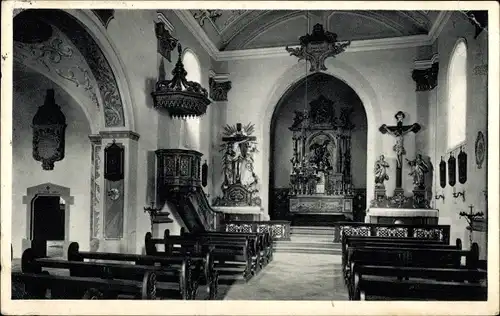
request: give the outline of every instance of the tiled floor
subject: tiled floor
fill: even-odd
[[[228,300],[348,300],[348,295],[341,275],[340,256],[333,255],[305,254],[275,253],[273,261],[267,266],[255,277],[250,280],[245,284],[239,283],[228,286],[222,284],[220,289],[221,299]]]

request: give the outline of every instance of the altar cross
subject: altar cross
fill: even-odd
[[[397,121],[397,125],[393,126],[388,126],[384,123],[378,130],[383,134],[389,134],[396,137],[396,142],[393,148],[397,155],[396,180],[396,189],[402,189],[402,161],[403,157],[406,153],[404,146],[403,139],[405,135],[411,132],[417,133],[422,127],[417,123],[410,125],[403,125],[403,121],[406,115],[401,111],[396,113],[395,117]]]

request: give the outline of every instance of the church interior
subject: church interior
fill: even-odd
[[[15,9],[13,17],[12,130],[12,200],[11,225],[12,299],[297,300],[487,300],[488,213],[488,11],[277,10]]]

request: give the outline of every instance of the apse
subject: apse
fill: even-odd
[[[331,195],[348,193],[353,196],[360,194],[364,197],[366,190],[366,178],[367,118],[362,102],[354,90],[341,80],[327,74],[317,73],[303,79],[293,86],[286,92],[278,103],[274,112],[271,125],[270,200],[270,217],[278,219],[290,219],[290,203],[289,198],[291,186],[291,175],[293,171],[293,164],[291,160],[296,149],[294,138],[297,138],[298,131],[292,132],[294,126],[298,126],[300,118],[306,111],[310,116],[310,121],[316,120],[315,127],[305,126],[299,128],[311,129],[309,135],[318,134],[313,142],[327,139],[326,128],[320,127],[326,123],[320,121],[329,116],[328,122],[335,122],[331,128],[331,135],[335,135],[341,128],[339,124],[347,118],[347,123],[353,125],[349,129],[349,140],[338,144],[333,139],[329,147],[331,153],[330,157],[332,162],[331,173],[344,173],[340,181],[346,182],[342,189],[331,188]],[[359,210],[353,210],[353,213],[364,211],[364,206],[360,205]],[[308,192],[312,194],[324,194],[320,191]],[[310,148],[314,144],[307,144],[306,147]],[[349,155],[350,162],[344,158]],[[345,164],[349,164],[346,170]],[[344,193],[339,191],[346,189]]]

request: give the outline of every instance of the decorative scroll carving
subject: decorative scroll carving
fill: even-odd
[[[171,53],[176,47],[179,41],[171,35],[169,30],[165,29],[165,25],[163,22],[155,23],[155,34],[158,41],[158,52],[171,63]]]
[[[58,76],[74,83],[77,88],[83,89],[93,103],[99,108],[99,105],[95,91],[97,84],[86,65],[81,56],[75,52],[76,48],[73,47],[61,32],[54,28],[52,37],[47,41],[39,43],[32,43],[14,42],[14,46],[17,52],[14,55],[17,60],[23,63],[39,65],[43,67],[42,71],[50,72],[54,71]]]
[[[353,223],[348,224],[340,224],[340,232],[338,236],[335,236],[335,241],[341,241],[343,235],[350,236],[375,236],[392,238],[390,237],[400,237],[426,239],[443,241],[449,244],[450,226],[446,225],[439,225],[427,227],[421,227],[413,225],[401,225],[391,224],[383,225],[379,224]]]
[[[221,149],[224,153],[222,162],[224,178],[221,188],[223,192],[223,197],[217,197],[214,201],[214,205],[219,206],[260,206],[261,202],[259,197],[254,196],[258,191],[258,179],[253,169],[253,157],[254,153],[258,152],[257,147],[256,137],[251,135],[254,131],[254,125],[250,123],[244,126],[239,122],[234,126],[226,125],[224,128],[224,136],[222,139]]]
[[[72,18],[68,15],[46,13],[52,21],[57,21],[59,27],[69,38],[74,45],[80,52],[87,62],[96,80],[102,98],[106,127],[114,127],[125,126],[124,110],[117,81],[109,63],[99,46],[88,32]]]
[[[414,69],[412,73],[412,78],[416,83],[416,91],[429,91],[433,89],[437,86],[438,80],[439,63],[435,61],[430,68],[424,69]]]
[[[65,155],[65,139],[66,119],[60,108],[55,102],[53,89],[48,89],[46,95],[44,104],[39,107],[33,119],[33,158],[38,161],[41,161],[43,170],[53,170],[55,162],[63,159]]]
[[[197,20],[200,26],[204,26],[205,21],[208,20],[214,23],[218,18],[222,16],[222,14],[221,10],[196,10],[198,11],[193,13],[193,17]]]
[[[215,101],[227,101],[227,95],[229,91],[232,87],[232,85],[231,81],[226,81],[220,82],[213,78],[209,78],[210,98]]]
[[[93,135],[90,137],[91,141],[91,205],[91,238],[99,238],[101,231],[101,187],[100,183],[101,179],[101,137]]]
[[[328,70],[325,65],[325,60],[329,57],[333,57],[345,51],[345,48],[350,45],[350,41],[337,41],[337,34],[324,30],[323,25],[317,24],[313,26],[312,34],[307,34],[299,38],[300,44],[300,48],[290,48],[286,45],[286,49],[290,54],[291,56],[295,56],[299,58],[299,61],[305,59],[311,63],[310,71],[313,72],[324,70]]]
[[[93,9],[92,11],[99,19],[105,28],[107,28],[110,22],[114,17],[115,10],[113,9]]]

